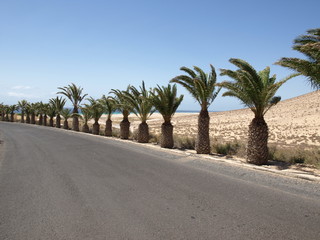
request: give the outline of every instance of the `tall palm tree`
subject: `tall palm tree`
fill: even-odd
[[[56,115],[56,128],[61,128],[61,117],[60,115],[63,109],[66,102],[66,99],[64,99],[61,97],[55,97],[57,98],[53,98],[48,101],[54,106]]]
[[[21,123],[24,123],[25,121],[24,117],[25,115],[26,108],[28,103],[26,100],[22,100],[18,102],[18,106],[21,112]]]
[[[149,130],[147,122],[146,122],[153,113],[156,110],[153,108],[153,104],[151,100],[151,96],[150,91],[146,89],[144,81],[142,81],[142,86],[140,86],[140,90],[139,90],[133,86],[130,86],[129,90],[124,92],[125,95],[124,95],[127,100],[128,104],[132,106],[132,110],[135,115],[141,120],[141,122],[138,127],[138,136],[137,141],[140,143],[145,143],[149,142]]]
[[[293,49],[298,51],[306,56],[308,58],[305,60],[297,58],[282,58],[277,62],[275,64],[285,67],[289,68],[302,75],[306,76],[312,87],[316,89],[320,89],[320,28],[312,29],[307,31],[308,34],[297,37],[294,41]]]
[[[162,116],[164,120],[163,124],[161,126],[161,139],[160,144],[162,148],[173,148],[174,144],[173,135],[173,126],[171,122],[172,117],[181,103],[183,99],[184,95],[177,96],[177,88],[175,84],[171,87],[169,83],[167,87],[163,86],[161,88],[158,84],[154,91],[155,92],[151,92],[152,96],[152,102],[155,107],[157,111],[159,111]]]
[[[80,107],[82,113],[81,117],[84,121],[84,125],[82,127],[82,132],[89,133],[89,129],[88,122],[91,118],[92,120],[92,112],[90,108],[90,106],[86,106],[88,107]]]
[[[65,129],[69,129],[68,120],[68,119],[72,117],[72,111],[70,109],[66,108],[64,108],[61,112],[61,114],[64,119],[63,128]]]
[[[70,84],[70,85],[63,87],[59,87],[58,89],[62,90],[56,94],[60,94],[64,95],[72,102],[73,106],[73,113],[79,114],[78,108],[79,110],[79,106],[82,101],[87,95],[88,94],[82,94],[83,88],[79,87],[78,87],[73,83]],[[74,115],[73,118],[72,129],[75,131],[79,131],[79,122],[78,115]]]
[[[189,91],[193,98],[195,98],[201,106],[201,110],[198,117],[198,131],[195,149],[198,154],[210,154],[210,144],[209,131],[210,117],[208,112],[208,108],[217,96],[221,88],[216,90],[216,75],[215,68],[210,64],[211,72],[207,75],[201,68],[194,66],[194,71],[186,67],[181,67],[180,69],[189,75],[181,75],[176,77],[171,80],[171,82],[177,83],[183,86],[187,90]]]
[[[105,111],[105,109],[103,105],[97,100],[91,97],[86,100],[88,100],[90,104],[85,104],[86,107],[89,108],[92,114],[92,116],[94,120],[94,122],[92,130],[92,134],[97,135],[99,135],[100,131],[100,127],[99,120],[102,115]]]
[[[105,112],[108,116],[106,121],[105,136],[112,136],[112,122],[111,118],[112,114],[116,111],[116,106],[114,100],[109,97],[106,97],[104,94],[100,100],[99,100],[104,107],[105,108]]]
[[[227,89],[223,96],[229,96],[238,98],[242,103],[253,111],[254,117],[249,126],[247,153],[247,162],[259,165],[267,164],[268,159],[268,126],[264,119],[264,116],[269,109],[278,103],[282,98],[278,96],[275,96],[276,92],[286,81],[292,77],[292,75],[280,81],[276,82],[276,75],[270,76],[270,68],[268,67],[258,73],[250,64],[243,60],[239,59],[232,59],[228,60],[239,68],[235,71],[224,69],[220,69],[222,76],[228,76],[235,81],[225,81],[219,84],[217,84]]]
[[[126,91],[122,91],[114,89],[113,89],[109,92],[112,94],[114,94],[114,96],[110,98],[113,99],[115,103],[116,108],[122,113],[123,117],[123,119],[120,124],[120,138],[123,139],[127,139],[129,138],[130,130],[130,123],[128,117],[130,113],[132,110],[132,106],[129,104],[127,99],[125,95],[126,95]],[[127,91],[129,91],[130,87],[131,86],[128,86]]]

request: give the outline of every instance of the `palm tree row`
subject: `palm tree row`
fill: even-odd
[[[277,82],[275,75],[270,76],[270,68],[268,67],[261,71],[256,71],[247,61],[231,58],[230,62],[236,66],[237,70],[220,69],[220,75],[229,77],[232,81],[228,80],[217,84],[217,75],[214,67],[210,65],[211,71],[207,74],[200,68],[194,65],[193,69],[181,66],[180,70],[185,74],[174,77],[170,82],[179,84],[186,89],[199,104],[201,108],[198,118],[198,131],[195,148],[198,154],[210,154],[210,136],[209,132],[210,120],[208,109],[223,87],[226,91],[223,95],[237,98],[254,113],[254,117],[249,126],[247,152],[247,161],[258,165],[265,164],[268,159],[268,127],[264,117],[268,110],[280,101],[281,97],[275,95],[277,91],[287,80],[298,75],[305,75],[313,87],[320,88],[320,50],[320,29],[309,30],[307,35],[301,36],[296,39],[293,49],[297,50],[306,55],[308,59],[304,60],[293,58],[282,58],[277,64],[293,69],[295,73],[282,80]],[[60,97],[52,98],[48,104],[39,103],[29,104],[24,100],[15,105],[10,106],[0,105],[1,113],[1,119],[9,121],[9,115],[12,122],[18,106],[21,112],[21,122],[24,122],[24,114],[28,123],[35,124],[35,117],[39,116],[38,125],[47,125],[47,116],[51,117],[49,126],[53,126],[53,119],[56,115],[56,127],[61,127],[61,114],[64,118],[64,128],[68,129],[68,118],[73,117],[73,130],[79,131],[79,116],[84,120],[82,132],[89,132],[88,121],[94,119],[92,134],[99,134],[100,130],[99,120],[103,113],[107,113],[105,136],[112,136],[112,123],[111,116],[116,111],[120,111],[123,116],[120,126],[120,138],[128,140],[130,129],[129,114],[133,113],[142,121],[139,125],[137,139],[141,143],[149,142],[149,129],[147,121],[156,109],[162,116],[164,121],[161,127],[161,147],[173,148],[173,127],[170,121],[183,99],[183,95],[177,97],[177,90],[176,85],[160,86],[147,90],[144,81],[138,88],[129,85],[126,90],[113,89],[108,93],[112,96],[103,95],[101,99],[85,98],[90,103],[81,105],[80,104],[88,94],[82,94],[83,89],[73,83],[64,87],[59,87],[59,94],[66,96],[73,103],[73,111],[63,108],[67,100]],[[82,114],[81,116],[78,111],[80,107]]]

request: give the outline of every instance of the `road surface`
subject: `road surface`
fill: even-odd
[[[57,239],[131,239],[144,240],[161,239],[165,240],[174,239],[295,239],[320,239],[320,184],[239,167],[224,163],[218,163],[183,154],[160,150],[124,141],[119,141],[102,137],[45,127],[14,123],[0,122],[0,154],[0,240]]]

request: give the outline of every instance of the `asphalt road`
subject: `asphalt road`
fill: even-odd
[[[284,177],[269,173],[237,167],[224,163],[217,163],[199,159],[195,156],[168,152],[123,141],[112,140],[104,137],[76,133],[52,128],[13,123],[0,122],[0,151],[1,155],[0,166],[0,239],[20,240],[51,239],[134,239],[141,240],[164,239],[282,239],[320,239],[320,184],[308,181]]]

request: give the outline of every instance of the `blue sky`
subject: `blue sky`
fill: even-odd
[[[289,70],[272,64],[282,57],[304,57],[291,49],[293,39],[307,30],[320,27],[319,15],[320,1],[316,0],[295,1],[297,0],[241,1],[217,1],[143,0],[130,1],[126,0],[111,1],[105,0],[38,0],[0,0],[0,103],[13,104],[22,99],[47,102],[49,98],[55,97],[57,87],[66,85],[72,82],[83,87],[85,92],[96,98],[108,93],[113,88],[123,90],[128,84],[139,86],[144,79],[146,86],[167,85],[170,79],[182,73],[179,69],[183,66],[191,67],[195,65],[209,72],[209,64],[213,64],[219,74],[219,68],[236,69],[227,60],[231,58],[245,59],[259,71],[270,65],[272,73],[277,74],[279,80],[290,74]],[[311,92],[311,88],[303,77],[297,77],[286,83],[277,93],[285,99]],[[224,97],[220,94],[209,109],[213,112],[241,108],[241,104],[235,99]],[[198,110],[199,106],[183,88],[178,85],[179,93],[186,95],[179,110]],[[226,80],[226,77],[219,77],[218,81]]]

